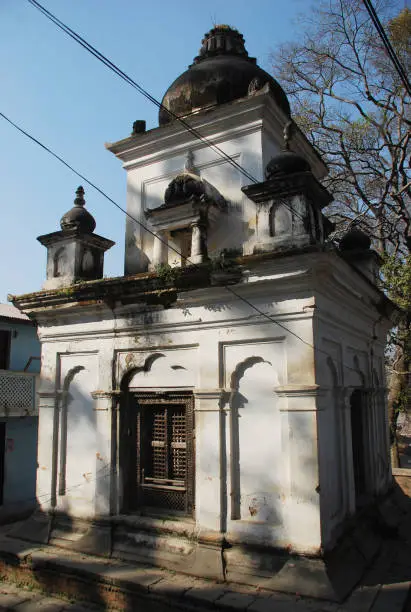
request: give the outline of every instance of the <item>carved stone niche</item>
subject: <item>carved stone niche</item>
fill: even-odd
[[[152,258],[150,268],[154,269],[159,265],[168,263],[168,241],[170,237],[177,246],[175,250],[181,253],[181,266],[202,263],[208,259],[207,242],[207,232],[211,223],[215,223],[220,213],[226,209],[226,201],[216,188],[196,174],[186,171],[174,178],[165,191],[164,204],[154,209],[145,212],[156,235],[154,241]]]
[[[295,248],[302,248],[312,244],[322,244],[334,227],[321,211],[332,199],[331,195],[315,178],[309,169],[295,172],[279,173],[260,183],[248,186],[242,188],[243,192],[253,201],[257,204],[256,211],[256,233],[250,241],[244,245],[244,250],[247,254]]]

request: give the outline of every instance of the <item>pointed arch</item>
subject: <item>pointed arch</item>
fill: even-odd
[[[231,376],[230,383],[230,389],[233,391],[238,391],[240,381],[243,377],[247,369],[248,369],[259,363],[266,363],[272,365],[269,361],[265,360],[261,357],[257,356],[252,356],[239,363],[236,367]]]
[[[128,369],[123,375],[120,384],[120,388],[123,390],[127,390],[129,386],[132,379],[136,374],[144,372],[146,373],[151,371],[153,364],[159,359],[167,357],[164,353],[158,352],[154,352],[147,356],[142,366],[133,366]]]
[[[55,253],[53,259],[53,277],[59,277],[64,275],[64,266],[66,258],[65,247],[60,247]]]

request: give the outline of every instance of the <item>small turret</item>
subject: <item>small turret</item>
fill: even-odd
[[[64,214],[60,221],[61,231],[55,232],[37,237],[38,241],[46,247],[48,252],[47,265],[47,278],[43,286],[44,289],[54,289],[69,286],[77,281],[95,280],[103,277],[104,252],[114,245],[112,241],[93,233],[96,226],[95,218],[85,209],[84,189],[79,185],[74,201],[74,205],[68,212]]]

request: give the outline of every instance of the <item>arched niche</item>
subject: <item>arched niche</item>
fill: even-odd
[[[292,215],[290,209],[280,202],[274,202],[270,209],[269,214],[269,221],[270,237],[278,237],[284,235],[292,235]]]
[[[96,269],[95,261],[95,257],[91,249],[87,248],[84,251],[81,262],[81,273],[83,277],[87,278],[91,278],[95,276],[95,267]]]
[[[65,249],[64,247],[60,247],[55,253],[53,259],[53,277],[57,278],[62,276],[66,273],[66,259],[67,261]]]
[[[136,351],[123,354],[119,356],[118,371],[118,385],[124,390],[130,389],[159,388],[175,389],[182,388],[195,388],[197,380],[197,351],[191,347],[187,348],[166,350],[162,349],[149,352]]]
[[[341,403],[342,399],[339,384],[339,377],[338,366],[329,355],[326,360],[326,379],[328,384],[327,395],[323,399],[325,409],[318,414],[320,466],[321,490],[323,494],[321,500],[324,515],[329,517],[328,525],[324,522],[323,529],[329,529],[324,535],[326,540],[330,537],[332,529],[345,513],[347,508],[346,496],[345,467],[345,451],[344,447],[345,439],[345,429],[344,416]]]
[[[337,387],[339,383],[339,379],[338,372],[337,368],[333,360],[330,356],[328,356],[326,362],[328,374],[328,379],[331,387]]]
[[[345,373],[345,386],[353,389],[358,388],[362,388],[366,387],[366,375],[364,371],[364,364],[361,364],[360,359],[357,354],[354,354],[351,361],[351,366],[349,361],[348,361]]]
[[[90,372],[83,366],[78,365],[68,371],[64,379],[61,401],[60,420],[59,470],[58,492],[59,496],[73,495],[72,491],[76,487],[78,491],[81,485],[95,480],[95,474],[94,453],[89,450],[94,448],[96,438],[92,396],[93,384]]]
[[[231,475],[231,519],[238,519],[275,524],[279,522],[281,485],[281,425],[276,396],[273,389],[278,383],[277,374],[271,363],[259,356],[250,356],[236,366],[230,378],[231,393],[230,400]]]

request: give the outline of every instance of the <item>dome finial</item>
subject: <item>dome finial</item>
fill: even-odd
[[[231,55],[240,56],[255,63],[255,59],[249,58],[245,47],[243,35],[237,29],[225,24],[218,24],[205,34],[198,56],[194,60],[194,64],[201,62],[208,58],[220,55]]]
[[[242,34],[229,26],[217,25],[206,34],[202,42],[202,46],[192,65],[173,82],[164,95],[159,114],[159,125],[163,126],[170,123],[178,117],[182,117],[205,110],[209,111],[221,105],[245,98],[261,90],[271,96],[276,104],[285,114],[288,120],[290,116],[290,107],[285,93],[275,79],[256,64],[255,58],[249,57],[247,52]]]
[[[75,231],[89,234],[93,233],[96,226],[96,223],[92,215],[85,209],[84,188],[80,185],[76,191],[76,196],[74,200],[74,206],[61,218],[60,225],[63,232],[71,231]]]
[[[81,206],[81,207],[85,205],[84,192],[85,194],[84,188],[81,186],[79,186],[76,191],[76,197],[74,200],[75,207],[76,206]]]

